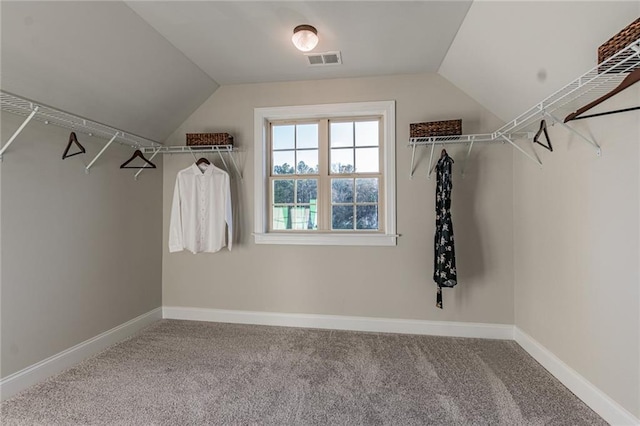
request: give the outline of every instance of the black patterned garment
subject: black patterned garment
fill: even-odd
[[[436,226],[434,242],[434,273],[433,278],[438,287],[437,290],[437,301],[436,306],[441,309],[443,308],[442,297],[442,287],[454,287],[457,283],[457,277],[455,257],[454,239],[451,215],[452,167],[453,160],[443,149],[442,155],[436,166],[437,179],[436,198]]]

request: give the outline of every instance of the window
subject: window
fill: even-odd
[[[255,108],[255,160],[256,164],[255,189],[255,243],[264,244],[378,245],[395,245],[395,102],[365,102],[364,103],[290,107]]]

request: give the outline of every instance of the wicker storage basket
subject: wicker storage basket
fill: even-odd
[[[457,135],[462,135],[462,122],[461,118],[456,120],[452,120],[417,123],[410,123],[410,138],[419,137],[446,136]]]
[[[640,18],[638,18],[598,48],[598,63],[601,63],[629,45],[630,44],[640,38]],[[611,72],[616,72],[615,67]]]
[[[233,145],[233,137],[227,133],[186,133],[186,146],[211,145]]]

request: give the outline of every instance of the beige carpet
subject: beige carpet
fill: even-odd
[[[505,341],[302,329],[162,320],[134,337],[111,348],[75,367],[1,404],[2,425],[242,425],[257,424],[280,425],[392,425],[596,425],[607,424],[549,374],[514,342]]]

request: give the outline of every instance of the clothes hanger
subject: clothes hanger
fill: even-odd
[[[210,161],[206,158],[205,157],[201,157],[201,158],[197,160],[195,164],[198,166],[200,166],[202,164],[211,165]]]
[[[122,169],[134,169],[149,168],[156,168],[156,165],[144,157],[143,153],[138,149],[137,149],[132,156],[132,157],[125,162],[119,167]],[[138,166],[129,166],[127,165],[137,157],[142,159],[147,165],[142,167]]]
[[[536,143],[542,146],[552,152],[553,152],[553,148],[551,142],[547,129],[546,120],[542,119],[540,123],[540,127],[538,131],[535,135],[533,139],[533,143]],[[539,137],[540,137],[543,132],[544,136],[547,142],[547,145],[545,145],[539,141]]]
[[[589,110],[603,102],[636,83],[640,80],[640,68],[637,68],[628,75],[618,86],[608,93],[576,111],[576,112],[569,114],[564,120],[565,123],[572,120],[580,119],[617,113],[640,109],[640,106],[618,110],[611,111],[580,117],[584,112]]]
[[[84,147],[80,144],[78,140],[75,132],[71,132],[70,135],[68,143],[66,147],[62,156],[63,160],[70,157],[80,154],[82,154],[86,152]],[[72,144],[75,144],[80,150],[80,151],[72,154],[68,154]]]
[[[447,159],[453,163],[454,163],[454,161],[452,157],[448,155],[447,150],[443,148],[441,152],[441,156],[440,158],[442,159],[446,157]]]

